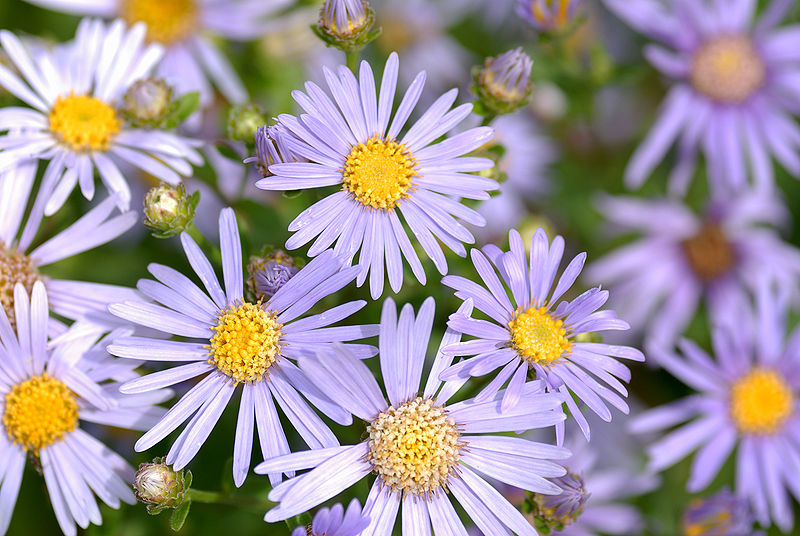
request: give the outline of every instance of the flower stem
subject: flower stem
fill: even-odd
[[[357,74],[358,65],[360,54],[360,49],[350,49],[345,51],[346,59],[346,64],[348,68],[352,71]]]
[[[489,126],[492,121],[497,117],[497,114],[490,112],[483,116],[483,119],[481,123],[481,126]]]
[[[220,504],[240,507],[243,506],[253,507],[265,511],[269,510],[277,504],[267,500],[244,496],[234,496],[230,494],[219,492],[200,490],[192,488],[188,490],[186,498],[194,502],[212,504]]]
[[[211,254],[212,260],[221,266],[222,260],[222,256],[218,247],[212,243],[204,236],[199,231],[193,221],[186,227],[185,232],[191,236],[197,243],[201,249]]]

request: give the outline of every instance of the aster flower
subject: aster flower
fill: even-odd
[[[395,293],[401,288],[403,276],[401,252],[419,281],[425,284],[425,272],[399,218],[399,212],[441,274],[447,273],[447,264],[437,239],[461,256],[466,255],[462,242],[473,243],[473,236],[457,219],[477,225],[486,223],[481,215],[453,199],[450,195],[471,199],[489,199],[486,191],[498,187],[495,181],[466,173],[492,167],[489,159],[463,156],[491,139],[492,129],[488,127],[473,128],[431,146],[433,141],[447,133],[470,113],[472,104],[463,104],[448,112],[457,95],[455,88],[441,96],[404,135],[400,134],[420,96],[425,79],[425,73],[420,73],[405,95],[391,122],[390,117],[395,93],[399,59],[393,52],[385,67],[377,100],[373,72],[368,62],[361,62],[359,81],[346,66],[339,66],[338,75],[326,67],[325,74],[334,102],[314,83],[306,82],[307,93],[296,91],[293,96],[306,113],[299,117],[283,114],[278,119],[294,136],[283,139],[291,151],[310,161],[272,164],[268,170],[274,175],[258,182],[257,187],[270,190],[293,190],[341,184],[341,190],[312,205],[290,224],[289,231],[297,231],[286,243],[287,249],[295,249],[316,238],[308,253],[313,258],[336,241],[335,251],[351,260],[360,249],[358,285],[362,285],[369,273],[371,296],[376,299],[383,292],[385,272]]]
[[[399,316],[391,298],[384,301],[380,329],[380,366],[389,402],[368,367],[341,346],[332,353],[301,357],[300,366],[320,389],[367,424],[367,439],[359,444],[272,457],[255,468],[261,474],[278,470],[311,470],[273,487],[268,499],[280,503],[264,516],[269,523],[290,518],[331,498],[372,473],[376,475],[363,509],[370,522],[362,534],[384,534],[392,531],[401,503],[403,531],[414,534],[433,534],[440,536],[466,533],[449,497],[455,498],[475,524],[487,534],[515,534],[535,536],[535,531],[520,513],[477,473],[523,489],[552,494],[561,490],[547,479],[564,475],[564,469],[549,459],[568,457],[567,449],[498,434],[550,426],[564,420],[558,397],[545,393],[542,382],[532,382],[525,388],[517,408],[507,413],[500,413],[501,395],[480,403],[472,399],[452,404],[447,403],[465,382],[457,381],[444,384],[437,377],[453,360],[440,350],[461,337],[450,329],[444,335],[424,388],[420,383],[434,315],[434,300],[428,297],[416,316],[411,305],[404,306]],[[468,314],[470,306],[464,303],[460,310]]]
[[[135,471],[124,459],[80,428],[80,421],[138,430],[152,426],[164,412],[154,405],[172,396],[168,390],[157,390],[143,396],[120,395],[115,377],[135,375],[131,368],[110,358],[103,348],[112,338],[98,339],[103,330],[79,323],[60,341],[47,339],[48,311],[47,295],[43,284],[39,281],[33,285],[30,301],[22,283],[15,286],[16,334],[4,311],[0,309],[0,386],[2,393],[2,422],[5,433],[0,434],[0,458],[4,467],[0,485],[0,534],[7,530],[16,501],[27,456],[42,473],[51,503],[62,531],[68,535],[76,534],[75,524],[85,529],[90,523],[99,525],[103,522],[94,495],[113,508],[119,508],[120,500],[134,505],[135,499],[131,486]]]
[[[764,533],[753,531],[754,518],[750,510],[747,500],[735,495],[726,488],[711,496],[693,499],[684,512],[681,521],[681,527],[684,534],[694,536],[756,536]]]
[[[581,253],[572,260],[553,289],[556,273],[564,252],[564,240],[558,235],[549,246],[546,233],[539,228],[531,241],[529,263],[521,235],[514,229],[509,234],[510,251],[506,252],[491,244],[471,251],[472,261],[486,288],[461,276],[448,276],[442,279],[443,284],[454,289],[457,297],[471,302],[492,320],[476,319],[461,313],[452,314],[447,324],[451,329],[476,338],[447,347],[445,351],[451,355],[472,356],[452,366],[442,374],[442,380],[467,379],[502,369],[475,399],[480,402],[495,399],[501,387],[509,382],[502,398],[501,411],[513,411],[526,387],[529,370],[545,382],[549,391],[558,392],[588,440],[590,434],[589,425],[573,398],[573,394],[606,422],[613,418],[606,402],[627,414],[626,389],[618,379],[630,381],[630,370],[615,358],[644,361],[642,353],[631,347],[583,341],[591,334],[608,330],[626,330],[629,326],[610,310],[599,310],[608,298],[608,292],[597,288],[590,289],[571,301],[558,301],[576,280],[584,264],[586,253]],[[557,427],[559,444],[563,441],[563,424]]]
[[[666,469],[699,449],[692,463],[687,489],[693,493],[702,491],[711,483],[735,449],[735,494],[748,500],[758,521],[765,526],[773,522],[784,532],[791,532],[793,525],[793,508],[788,494],[800,500],[800,489],[796,477],[800,469],[800,416],[797,403],[800,393],[799,328],[786,338],[786,296],[776,293],[767,280],[762,278],[757,285],[757,306],[755,311],[749,301],[732,302],[717,318],[712,334],[713,358],[692,341],[684,339],[677,344],[682,356],[665,346],[653,345],[649,351],[665,369],[698,393],[640,414],[631,421],[631,430],[639,434],[674,429],[649,447],[650,467],[657,472]]]
[[[28,160],[0,174],[0,306],[13,327],[15,323],[14,287],[19,282],[30,293],[36,281],[42,281],[47,289],[51,311],[69,319],[89,319],[93,322],[105,325],[117,325],[119,321],[107,313],[107,305],[111,302],[140,299],[136,292],[124,287],[86,282],[52,279],[41,270],[52,264],[104,244],[118,237],[135,225],[137,217],[133,211],[115,215],[116,199],[110,197],[98,204],[70,226],[38,246],[33,245],[42,217],[44,198],[38,196],[31,210],[26,216],[26,209],[36,177],[37,162]],[[58,323],[54,318],[50,327],[52,334]]]
[[[769,274],[786,292],[795,292],[800,274],[800,251],[782,241],[777,233],[766,225],[787,223],[788,213],[782,203],[772,196],[744,193],[721,203],[712,203],[700,218],[679,201],[663,199],[648,201],[624,197],[600,197],[599,207],[605,217],[623,232],[636,232],[644,235],[632,243],[613,251],[587,268],[588,280],[608,284],[613,292],[613,304],[625,318],[637,319],[636,330],[645,329],[649,339],[669,343],[679,336],[692,318],[702,298],[714,316],[731,300],[753,289],[753,283],[759,274]]]
[[[109,352],[120,357],[149,361],[188,362],[126,383],[120,388],[123,393],[144,393],[198,377],[203,377],[160,421],[139,439],[135,446],[137,451],[147,450],[192,417],[167,454],[165,461],[177,470],[184,468],[198,452],[236,390],[242,391],[235,437],[233,475],[237,487],[243,483],[249,470],[255,421],[263,455],[269,457],[289,452],[289,446],[274,405],[273,398],[310,448],[331,448],[338,445],[337,439],[303,397],[336,422],[350,425],[352,417],[313,385],[291,361],[305,354],[322,351],[333,342],[354,340],[378,334],[376,325],[328,327],[358,311],[367,303],[363,300],[348,302],[316,315],[299,318],[320,300],[344,287],[356,277],[357,267],[340,270],[342,262],[329,251],[319,256],[297,273],[265,303],[251,303],[243,299],[244,282],[240,240],[234,212],[228,208],[221,212],[219,222],[224,284],[223,290],[210,263],[193,239],[187,233],[181,234],[183,248],[193,269],[205,287],[206,293],[184,275],[166,266],[151,264],[148,269],[158,280],[139,280],[138,289],[157,303],[126,302],[109,306],[112,313],[130,322],[189,339],[185,342],[141,337],[120,338],[109,346]],[[353,343],[348,346],[362,358],[375,355],[375,347]],[[292,473],[288,470],[272,472],[270,478],[273,484],[281,480],[281,473]]]
[[[634,187],[641,185],[673,144],[677,144],[678,160],[669,179],[672,192],[685,192],[694,174],[698,152],[702,152],[706,159],[711,187],[719,193],[742,189],[747,182],[748,163],[756,183],[760,188],[772,188],[774,180],[771,160],[773,156],[793,175],[800,176],[800,129],[792,118],[800,112],[797,97],[800,91],[797,80],[800,75],[800,39],[795,26],[776,28],[795,2],[791,0],[773,0],[760,18],[755,15],[756,2],[749,0],[733,0],[726,2],[703,0],[682,0],[666,3],[655,0],[604,0],[607,6],[632,27],[660,41],[666,46],[650,45],[645,49],[646,58],[673,83],[650,133],[634,155],[626,172],[627,185]]]
[[[584,0],[516,0],[516,8],[517,14],[530,24],[534,28],[539,31],[555,31],[564,29],[574,18]]]
[[[359,536],[368,524],[368,519],[362,515],[360,503],[357,499],[352,499],[346,511],[341,504],[337,504],[330,508],[322,508],[315,515],[311,524],[307,527],[298,527],[292,532],[292,536]]]
[[[16,36],[7,31],[0,31],[0,43],[22,75],[22,79],[0,64],[0,84],[31,107],[5,107],[0,112],[0,138],[0,170],[7,169],[25,158],[38,158],[49,161],[49,168],[39,194],[47,198],[45,214],[54,214],[78,183],[84,196],[90,200],[95,193],[94,174],[95,168],[109,191],[116,194],[120,208],[127,210],[132,195],[118,164],[131,165],[173,185],[192,172],[192,165],[203,161],[194,148],[196,142],[165,131],[129,128],[115,109],[130,84],[149,73],[161,56],[162,50],[156,45],[143,46],[145,27],[141,24],[128,29],[119,20],[107,26],[96,20],[85,19],[80,24],[74,41],[56,50],[37,50],[35,54],[25,48]]]
[[[73,14],[122,19],[128,24],[145,23],[147,27],[146,41],[162,46],[166,53],[157,68],[155,75],[164,79],[181,94],[199,90],[203,107],[211,103],[214,95],[211,83],[230,101],[237,104],[247,101],[247,92],[235,71],[214,40],[214,36],[237,41],[255,40],[265,33],[270,16],[288,5],[290,0],[32,0],[25,0],[30,3]]]

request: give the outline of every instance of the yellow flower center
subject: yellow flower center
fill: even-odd
[[[696,235],[684,241],[682,245],[690,267],[700,279],[707,282],[725,274],[735,263],[735,254],[721,227],[715,223],[705,223]]]
[[[0,240],[0,304],[12,326],[16,327],[14,307],[14,288],[17,283],[22,283],[29,295],[32,291],[33,285],[40,277],[32,260],[28,257],[6,246]]]
[[[87,95],[76,95],[72,93],[65,97],[58,97],[49,114],[49,123],[51,131],[59,141],[65,144],[75,151],[104,151],[109,148],[110,142],[120,130],[121,123],[112,107],[101,100]]]
[[[690,80],[696,90],[717,101],[729,103],[737,103],[746,100],[762,86],[766,77],[766,68],[753,43],[749,38],[742,36],[724,36],[712,40],[701,46],[694,56],[690,76]]]
[[[793,412],[794,399],[790,388],[780,374],[772,370],[757,368],[737,381],[731,388],[730,409],[732,418],[740,432],[747,434],[772,434],[779,430]]]
[[[181,40],[191,34],[197,26],[198,18],[198,8],[196,0],[122,0],[121,17],[130,24],[144,22],[147,26],[147,37],[149,41],[169,44]]]
[[[44,373],[15,385],[5,396],[5,407],[3,417],[3,423],[9,438],[15,444],[20,445],[27,451],[37,455],[40,450],[64,438],[65,434],[74,430],[78,421],[78,405],[74,395],[64,383]]]
[[[394,141],[385,141],[376,136],[365,142],[353,146],[346,160],[343,175],[343,189],[350,192],[358,202],[366,206],[386,210],[394,208],[402,198],[407,197],[413,179],[417,174],[417,161],[404,146]]]
[[[391,406],[366,427],[369,434],[369,458],[374,472],[379,476],[383,484],[395,492],[402,492],[426,496],[447,485],[447,481],[460,457],[461,442],[457,426],[444,407],[436,405],[433,400],[418,397],[395,408]]]
[[[566,336],[566,331],[561,320],[554,320],[547,311],[545,307],[531,307],[527,311],[517,314],[509,323],[512,345],[520,356],[533,363],[551,363],[570,351],[572,344]]]
[[[270,367],[276,362],[279,356],[279,342],[281,331],[281,325],[277,323],[275,313],[263,311],[260,302],[256,304],[244,303],[237,307],[231,307],[220,314],[217,325],[210,328],[216,332],[210,340],[209,362],[237,383],[246,382],[258,382],[262,380]]]

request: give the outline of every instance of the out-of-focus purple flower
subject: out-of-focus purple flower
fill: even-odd
[[[495,398],[501,387],[508,382],[500,410],[511,411],[520,399],[530,370],[552,390],[559,393],[588,440],[590,433],[589,427],[572,394],[604,420],[609,421],[613,418],[606,401],[626,414],[629,408],[624,399],[628,392],[619,380],[630,381],[630,370],[615,358],[644,361],[643,353],[631,347],[589,342],[591,334],[608,330],[627,330],[629,325],[610,310],[600,310],[608,297],[608,292],[597,288],[590,289],[571,301],[559,301],[576,280],[583,266],[587,254],[581,253],[572,260],[554,286],[564,250],[564,241],[559,235],[549,245],[546,233],[540,228],[531,241],[529,262],[521,235],[515,229],[509,232],[510,251],[506,252],[491,244],[471,251],[471,258],[484,286],[460,276],[446,276],[441,283],[456,290],[456,296],[472,304],[489,317],[491,321],[476,319],[462,313],[450,315],[448,328],[476,338],[444,348],[447,354],[469,357],[448,368],[441,376],[444,381],[464,380],[498,371],[496,375],[475,399],[481,401]],[[556,427],[559,444],[563,441],[563,423]],[[594,379],[592,373],[613,389],[608,388]]]
[[[784,532],[791,532],[793,525],[793,507],[789,494],[800,500],[797,476],[800,472],[800,415],[797,410],[800,391],[800,326],[787,339],[786,330],[787,301],[785,294],[776,293],[767,279],[758,278],[755,311],[750,300],[731,302],[717,319],[712,334],[714,358],[693,342],[685,339],[678,343],[682,357],[666,347],[654,344],[648,351],[664,368],[698,393],[643,413],[631,420],[631,430],[639,434],[676,428],[648,448],[651,470],[662,471],[699,449],[693,461],[687,488],[692,493],[703,491],[712,481],[736,448],[735,460],[736,474],[735,493],[748,500],[759,522],[765,526],[774,523]]]
[[[532,502],[534,510],[531,514],[534,518],[534,524],[541,524],[548,528],[553,528],[560,530],[574,523],[582,513],[590,494],[587,490],[583,478],[567,469],[567,475],[553,479],[554,483],[562,489],[562,493],[555,495],[548,495],[534,494]]]
[[[516,9],[518,14],[533,26],[537,31],[557,31],[565,28],[569,22],[573,20],[583,0],[517,0]]]
[[[795,292],[800,274],[800,251],[781,240],[776,231],[764,224],[783,224],[788,218],[788,213],[780,201],[770,196],[747,193],[730,199],[725,203],[712,203],[702,216],[697,216],[680,201],[661,199],[651,201],[624,197],[602,197],[598,204],[605,217],[623,232],[637,232],[644,235],[632,243],[616,249],[588,267],[586,273],[590,282],[608,284],[613,292],[612,305],[634,323],[633,330],[646,330],[649,339],[669,343],[681,334],[703,299],[714,316],[729,301],[751,289],[757,274],[769,274],[784,290]]]
[[[368,519],[362,514],[360,502],[354,498],[346,509],[339,503],[330,508],[322,508],[315,515],[311,524],[307,527],[298,527],[292,532],[292,536],[359,536],[368,525]]]
[[[716,494],[692,500],[689,505],[684,511],[681,522],[681,528],[684,535],[699,536],[753,536],[753,524],[755,520],[752,514],[747,500],[733,494],[726,488]]]
[[[708,0],[676,0],[668,3],[655,0],[605,0],[605,4],[632,27],[662,42],[667,47],[648,45],[644,56],[674,83],[649,134],[632,158],[625,176],[628,186],[637,187],[645,181],[673,144],[677,144],[678,159],[670,177],[670,191],[684,193],[695,173],[698,151],[705,155],[711,187],[718,195],[741,189],[748,183],[748,163],[755,182],[761,189],[772,189],[774,181],[771,157],[775,157],[790,173],[800,177],[800,129],[792,118],[800,111],[800,35],[796,26],[776,28],[795,0],[774,0],[759,18],[755,15],[756,2],[749,0],[712,1]]]

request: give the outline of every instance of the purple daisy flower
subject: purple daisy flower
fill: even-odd
[[[724,203],[712,203],[700,218],[679,201],[663,199],[649,201],[625,197],[602,197],[598,205],[604,216],[624,232],[637,232],[645,235],[632,243],[613,251],[587,268],[588,280],[609,284],[613,292],[613,304],[625,318],[637,319],[636,330],[646,329],[649,340],[667,344],[680,335],[693,317],[701,299],[705,300],[713,316],[731,300],[751,290],[758,274],[769,274],[786,292],[795,292],[800,271],[800,251],[783,241],[774,230],[762,224],[786,224],[789,215],[781,202],[770,196],[748,193],[730,198]]]
[[[694,536],[760,536],[764,533],[753,530],[754,518],[750,510],[748,501],[732,493],[726,488],[711,496],[693,499],[683,514],[681,522],[682,533]]]
[[[765,526],[773,522],[784,532],[790,532],[793,525],[793,508],[788,494],[800,500],[800,487],[796,478],[800,471],[800,415],[798,408],[800,389],[800,327],[786,339],[786,296],[775,293],[765,278],[758,282],[756,310],[746,301],[731,303],[717,319],[712,335],[714,359],[692,341],[683,339],[678,344],[682,357],[666,347],[654,345],[651,351],[665,369],[698,393],[643,413],[631,420],[631,430],[637,433],[660,431],[679,426],[648,448],[651,469],[659,471],[670,467],[697,449],[687,487],[690,492],[700,492],[709,485],[736,448],[736,477],[735,492],[749,501],[758,521]]]
[[[452,314],[447,324],[451,329],[476,338],[449,346],[444,351],[450,355],[473,356],[452,366],[441,375],[443,380],[467,379],[502,369],[475,399],[480,402],[495,399],[500,388],[509,381],[502,400],[502,411],[513,411],[526,385],[529,370],[533,370],[537,378],[545,381],[548,389],[559,393],[588,440],[590,434],[589,425],[572,397],[573,393],[606,422],[613,418],[603,399],[627,414],[628,408],[624,398],[628,391],[618,379],[630,381],[630,370],[613,357],[643,361],[643,353],[631,347],[581,341],[591,333],[608,330],[626,330],[629,326],[610,310],[598,310],[608,299],[608,292],[597,288],[590,289],[571,301],[558,301],[577,279],[587,255],[582,252],[572,260],[551,292],[564,249],[564,240],[558,235],[550,246],[546,233],[539,228],[531,241],[530,264],[527,259],[523,240],[515,229],[509,233],[510,251],[506,252],[492,244],[471,251],[472,261],[486,288],[461,276],[446,276],[441,283],[455,289],[457,297],[471,302],[492,320],[475,319],[464,313]],[[559,445],[563,440],[564,428],[562,424],[557,427]],[[601,384],[592,375],[613,389]]]
[[[12,327],[4,311],[0,308],[0,399],[3,432],[0,436],[0,533],[6,533],[13,512],[28,457],[42,474],[58,523],[65,535],[76,535],[75,525],[85,528],[91,523],[100,525],[103,520],[94,495],[113,508],[119,508],[121,500],[132,505],[136,502],[132,489],[134,470],[124,459],[80,428],[80,421],[143,431],[153,425],[165,412],[155,405],[173,396],[169,390],[155,390],[145,395],[125,395],[120,393],[118,380],[137,376],[128,363],[111,358],[104,349],[115,334],[100,339],[104,329],[78,322],[63,336],[53,340],[48,339],[48,304],[44,284],[35,282],[30,299],[22,283],[15,286],[16,331]]]
[[[306,527],[298,527],[293,531],[291,536],[359,536],[368,525],[368,519],[363,516],[360,503],[357,499],[353,499],[346,510],[338,503],[331,508],[322,508],[315,515],[311,524]]]
[[[376,476],[363,510],[370,523],[362,534],[390,534],[401,506],[403,531],[417,536],[434,534],[438,536],[466,535],[466,531],[449,498],[455,498],[473,522],[487,534],[536,535],[528,521],[479,474],[523,489],[553,494],[562,490],[547,479],[564,475],[564,468],[549,459],[569,456],[567,449],[498,434],[551,426],[564,420],[559,397],[545,393],[543,381],[528,383],[516,408],[504,414],[500,410],[502,394],[480,403],[472,399],[452,404],[447,403],[465,382],[442,383],[437,377],[452,361],[441,349],[459,340],[459,334],[449,329],[444,335],[424,388],[420,384],[434,313],[434,300],[428,297],[415,317],[412,305],[405,305],[399,315],[391,298],[384,303],[380,329],[380,365],[389,402],[367,366],[341,348],[332,354],[301,358],[300,367],[333,399],[367,423],[367,439],[356,445],[296,453],[267,460],[255,468],[257,472],[312,469],[273,488],[268,497],[279,504],[265,515],[265,521],[273,522],[289,518],[330,499],[373,472]],[[460,310],[467,314],[471,306],[463,304]]]
[[[678,161],[670,176],[670,191],[684,193],[694,175],[699,150],[705,155],[711,186],[717,194],[742,189],[747,183],[747,163],[759,188],[772,189],[774,181],[771,160],[772,155],[793,175],[800,176],[800,131],[792,116],[800,112],[800,36],[797,26],[775,28],[794,4],[795,0],[773,0],[760,18],[755,17],[756,0],[677,0],[667,3],[655,0],[604,0],[607,6],[632,27],[658,40],[672,50],[650,44],[645,50],[646,58],[674,83],[650,133],[631,159],[625,178],[628,186],[637,187],[645,181],[673,143],[677,144]]]
[[[255,421],[263,457],[270,457],[288,453],[289,445],[280,423],[273,398],[310,448],[329,448],[338,446],[338,440],[303,397],[335,422],[346,425],[352,422],[352,416],[313,385],[291,361],[307,354],[322,351],[333,342],[348,341],[377,335],[377,325],[327,327],[361,309],[367,303],[362,300],[345,303],[323,313],[298,319],[320,300],[344,287],[356,277],[357,267],[344,268],[332,252],[325,252],[304,267],[265,303],[250,303],[244,300],[241,244],[234,212],[229,207],[221,212],[219,221],[224,283],[224,291],[210,263],[193,239],[185,233],[181,235],[184,250],[192,267],[206,289],[206,293],[184,275],[166,266],[151,264],[148,268],[158,281],[139,280],[138,289],[160,304],[127,302],[109,306],[112,313],[130,322],[189,339],[181,342],[142,337],[128,337],[117,340],[108,348],[111,353],[120,357],[151,361],[190,362],[125,383],[120,390],[126,393],[145,393],[204,375],[161,421],[140,438],[135,447],[138,452],[150,448],[192,417],[167,454],[166,462],[179,471],[190,462],[207,438],[237,388],[242,386],[234,449],[233,477],[237,487],[243,483],[249,470]],[[377,350],[371,345],[353,344],[347,346],[361,358],[374,356]],[[281,473],[293,474],[288,470],[270,473],[273,485],[281,480]]]
[[[399,217],[400,212],[424,250],[442,274],[447,273],[447,263],[439,241],[461,256],[467,254],[463,242],[474,243],[474,237],[457,219],[479,226],[486,224],[483,216],[454,199],[451,195],[469,199],[489,199],[486,191],[498,188],[496,181],[468,173],[492,167],[490,159],[463,156],[488,141],[493,135],[490,127],[473,128],[438,143],[430,144],[446,134],[469,115],[473,105],[465,103],[448,112],[457,95],[455,88],[441,96],[404,135],[399,135],[419,99],[425,80],[425,73],[421,72],[409,88],[390,122],[395,93],[399,60],[394,52],[386,63],[377,100],[375,79],[370,65],[362,61],[358,80],[347,67],[339,66],[338,75],[328,68],[324,70],[333,101],[313,82],[306,82],[306,93],[295,91],[293,96],[306,113],[299,117],[283,114],[278,119],[293,135],[284,137],[284,141],[291,152],[310,161],[278,163],[268,167],[273,176],[258,181],[257,187],[270,190],[292,190],[340,185],[341,190],[319,201],[300,214],[288,227],[296,233],[286,242],[287,249],[296,249],[317,237],[307,253],[314,257],[336,242],[335,252],[350,260],[360,250],[358,284],[362,284],[370,273],[370,292],[375,299],[383,292],[385,272],[393,290],[398,293],[403,282],[402,253],[420,283],[426,282],[424,270]]]

